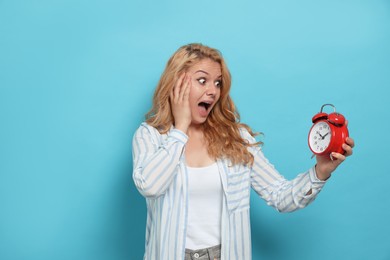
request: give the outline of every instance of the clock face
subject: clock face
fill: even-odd
[[[331,140],[331,130],[329,126],[326,122],[321,121],[313,125],[309,134],[309,143],[310,147],[314,153],[318,153],[319,154],[324,152],[328,147]]]

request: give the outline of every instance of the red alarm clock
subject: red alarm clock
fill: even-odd
[[[346,125],[346,121],[345,117],[341,114],[336,112],[335,106],[331,104],[325,104],[321,107],[321,111],[312,118],[313,125],[309,131],[308,140],[309,147],[314,155],[323,156],[329,156],[333,152],[344,154],[346,152],[342,149],[342,145],[346,139],[349,135],[348,129]],[[329,114],[322,112],[322,111],[325,106],[330,106],[334,108],[334,112]]]

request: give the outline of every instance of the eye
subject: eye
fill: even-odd
[[[215,86],[219,88],[222,87],[222,81],[221,80],[217,80],[216,82],[215,80]]]
[[[206,83],[206,79],[204,78],[200,78],[196,80],[202,85],[204,85]]]

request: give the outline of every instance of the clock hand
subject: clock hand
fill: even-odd
[[[323,137],[322,135],[322,139],[324,139],[329,133],[328,131]]]
[[[321,135],[319,131],[317,131],[317,135],[318,133],[323,140],[325,138]]]

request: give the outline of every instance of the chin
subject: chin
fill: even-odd
[[[192,122],[193,125],[197,125],[204,124],[206,122],[207,118],[207,117],[205,118],[201,118],[193,119]]]

